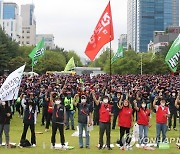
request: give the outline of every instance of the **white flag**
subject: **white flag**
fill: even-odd
[[[12,100],[17,98],[17,96],[21,82],[22,76],[24,71],[25,65],[22,66],[13,72],[8,76],[3,84],[0,89],[0,100],[5,101]]]

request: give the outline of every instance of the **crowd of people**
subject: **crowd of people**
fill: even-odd
[[[90,149],[90,139],[88,126],[95,125],[99,125],[99,149],[103,149],[103,136],[106,131],[106,143],[108,150],[112,150],[110,146],[111,140],[111,130],[116,129],[116,122],[120,129],[120,136],[117,142],[120,146],[121,149],[130,148],[131,137],[130,135],[130,131],[135,121],[139,126],[139,138],[138,142],[141,147],[147,145],[148,130],[151,125],[149,118],[153,112],[156,113],[156,131],[157,147],[160,142],[165,142],[166,136],[166,131],[177,131],[177,122],[178,114],[180,111],[180,76],[164,75],[112,75],[111,78],[108,74],[94,76],[84,75],[80,76],[76,75],[72,76],[48,74],[46,74],[39,76],[24,76],[21,82],[18,98],[15,100],[0,103],[0,146],[2,143],[2,132],[4,131],[6,138],[6,145],[9,146],[9,136],[10,120],[15,112],[17,111],[20,118],[23,118],[24,126],[20,142],[23,143],[26,139],[26,134],[30,126],[31,133],[31,144],[34,148],[36,144],[35,126],[37,119],[37,114],[42,114],[41,125],[45,127],[45,132],[49,131],[50,123],[52,127],[51,148],[55,148],[56,134],[58,128],[60,135],[60,140],[63,147],[65,145],[64,126],[66,131],[70,129],[75,130],[74,117],[75,112],[78,111],[79,143],[79,148],[84,148],[82,134],[84,128],[85,131],[85,136],[86,140],[85,147]],[[0,76],[0,88],[6,78],[5,76]],[[125,133],[127,135],[125,143],[123,140]],[[159,140],[162,131],[162,141]]]

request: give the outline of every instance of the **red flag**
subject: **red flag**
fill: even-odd
[[[93,61],[100,49],[107,43],[114,39],[114,34],[113,29],[112,18],[111,11],[110,2],[109,2],[102,15],[94,31],[93,35],[92,35],[88,44],[86,48],[85,53],[89,58],[92,62]]]

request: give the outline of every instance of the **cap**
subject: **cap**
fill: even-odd
[[[87,98],[84,94],[83,96],[82,94],[81,99],[86,99]]]
[[[69,91],[65,92],[68,94],[71,94],[71,92]]]

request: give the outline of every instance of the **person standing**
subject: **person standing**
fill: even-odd
[[[118,117],[118,125],[120,128],[120,140],[116,142],[119,144],[121,149],[123,150],[125,148],[130,149],[130,144],[131,140],[130,133],[130,129],[133,125],[133,110],[130,106],[130,104],[129,100],[125,99],[122,104],[122,100],[123,96],[122,95],[118,105],[119,109],[120,109]],[[122,140],[125,134],[126,132],[127,137],[125,142],[124,144]]]
[[[78,103],[76,102],[74,102],[74,104],[78,109],[78,119],[79,135],[79,147],[82,148],[83,148],[83,129],[85,130],[86,140],[86,148],[90,149],[89,148],[90,144],[89,137],[89,133],[88,126],[92,125],[92,108],[89,103],[88,105],[87,102],[87,97],[84,95],[82,95],[81,98]],[[79,95],[75,95],[74,101],[75,99],[76,101],[76,97]]]
[[[119,109],[117,105],[118,105],[121,95],[121,92],[119,91],[117,91],[115,96],[112,98],[113,106],[113,118],[112,129],[115,129],[116,123],[117,118],[119,113]]]
[[[171,94],[167,100],[169,103],[168,108],[169,106],[170,113],[170,117],[168,119],[168,131],[172,130],[171,129],[172,123],[172,119],[174,116],[174,121],[173,128],[176,132],[177,131],[176,127],[177,113],[177,109],[175,105],[176,96],[176,92],[174,89]]]
[[[1,101],[0,108],[0,145],[2,145],[2,134],[4,130],[6,141],[6,147],[10,148],[9,139],[10,124],[10,120],[12,116],[11,110],[10,108],[7,104],[7,103],[3,101],[2,103]]]
[[[97,100],[95,96],[94,91],[92,91],[93,100],[95,101],[96,105],[98,105],[99,109],[99,150],[102,149],[103,149],[103,138],[105,130],[106,132],[106,143],[108,150],[112,150],[112,148],[110,146],[110,141],[111,125],[111,121],[112,111],[112,107],[109,103],[108,105],[109,99],[109,97],[105,95],[102,102],[100,102],[100,98]]]
[[[147,102],[146,104],[145,100],[142,100],[141,106],[139,109],[137,106],[136,100],[134,100],[134,108],[137,110],[138,116],[137,124],[139,125],[139,139],[138,141],[140,149],[142,144],[146,145],[148,141],[147,137],[148,135],[148,127],[150,127],[151,126],[149,122],[150,111],[147,107]]]
[[[46,100],[47,102],[48,100],[48,110],[46,124],[45,128],[45,132],[47,132],[49,129],[50,123],[52,119],[53,105],[53,100],[56,96],[57,94],[55,92],[51,92],[49,98],[47,95]]]
[[[59,97],[56,97],[55,102],[54,104],[53,102],[53,106],[52,121],[52,129],[51,144],[52,144],[51,147],[52,149],[55,148],[55,144],[56,140],[55,138],[57,130],[58,128],[60,135],[60,139],[62,147],[63,148],[64,148],[65,142],[64,132],[65,118],[65,109],[63,104],[62,103],[62,102]]]
[[[73,101],[74,101],[71,95],[71,92],[69,91],[68,90],[67,95],[64,99],[64,103],[66,111],[66,130],[70,129],[69,128],[69,118],[71,120],[71,124],[72,130],[76,130],[74,128],[74,106]]]
[[[28,128],[30,127],[31,133],[31,143],[32,147],[36,147],[36,139],[35,132],[36,116],[37,115],[36,112],[37,112],[36,109],[36,105],[34,101],[32,100],[34,99],[27,99],[27,102],[26,107],[24,113],[24,117],[23,122],[24,124],[23,131],[20,142],[21,144],[26,138],[26,136]]]
[[[154,101],[153,102],[153,106],[156,111],[156,138],[157,146],[159,146],[160,139],[160,135],[162,131],[162,142],[165,142],[166,138],[167,126],[167,120],[170,115],[170,111],[169,111],[168,107],[165,106],[166,102],[166,100],[162,97],[160,101],[160,105],[156,105],[156,103],[158,99],[158,97],[155,97]]]

